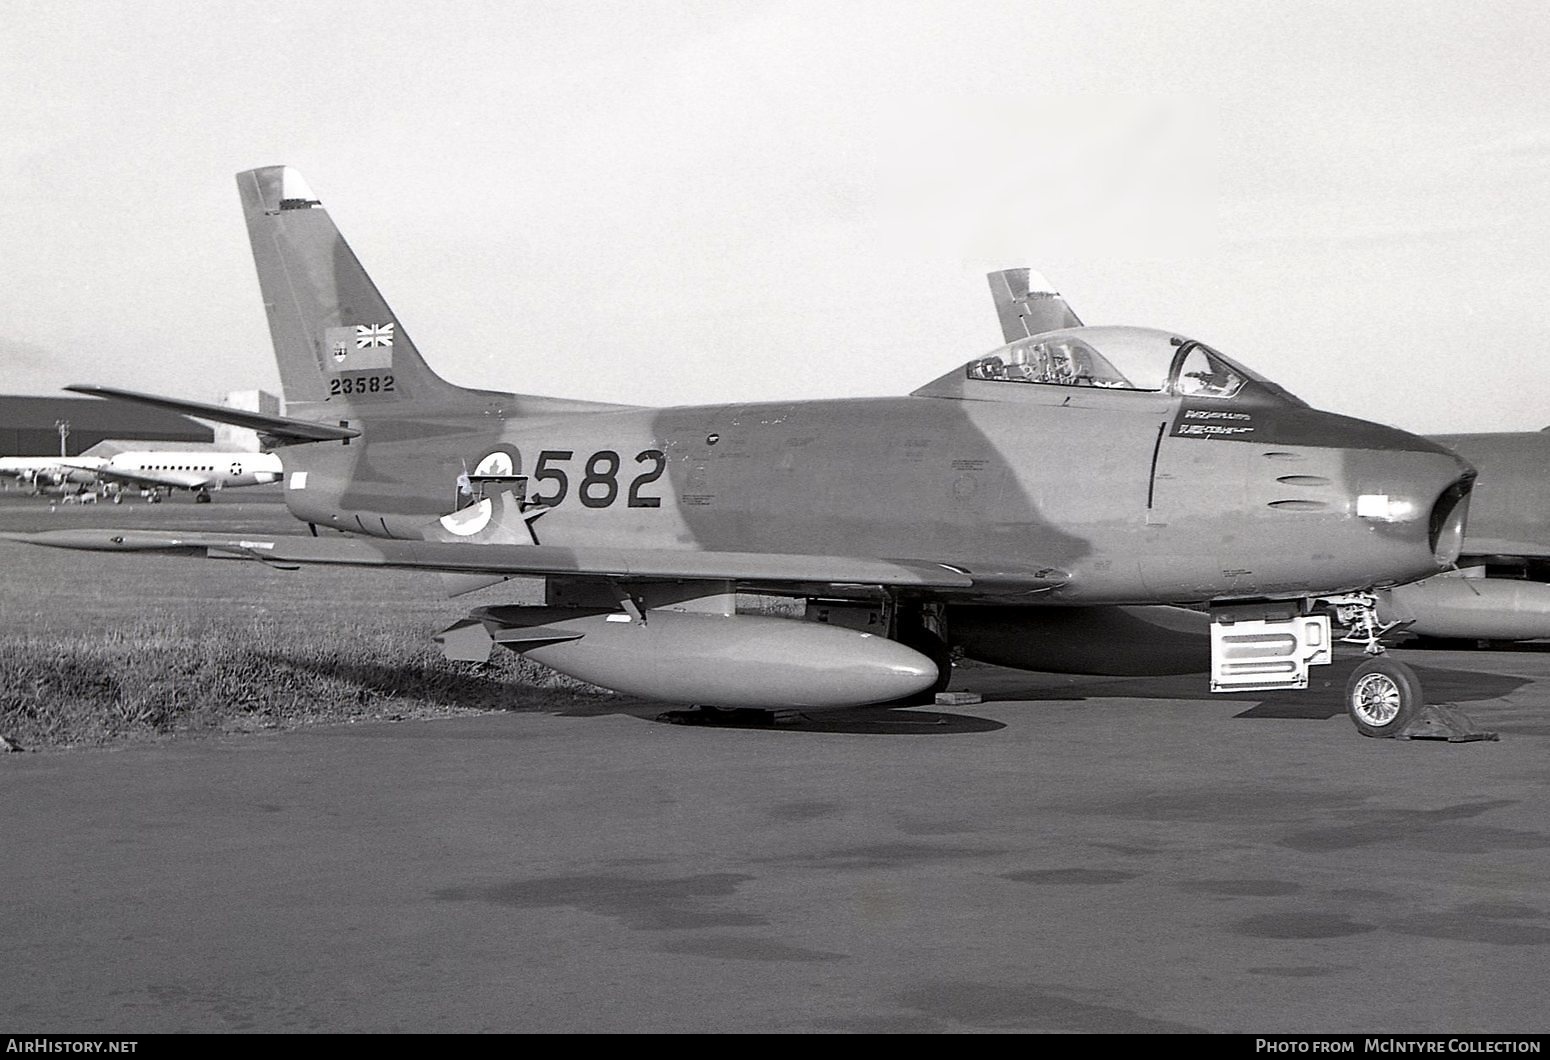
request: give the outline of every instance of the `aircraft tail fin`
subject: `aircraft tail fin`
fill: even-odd
[[[441,405],[463,403],[491,395],[451,385],[434,373],[425,363],[408,334],[299,172],[283,165],[241,172],[237,179],[288,412],[310,418],[353,409],[357,415],[388,411],[400,403]]]
[[[1056,330],[1082,326],[1082,322],[1043,276],[1026,268],[1015,268],[987,274],[1005,340],[1009,343],[1034,335]]]

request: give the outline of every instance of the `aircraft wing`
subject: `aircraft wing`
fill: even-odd
[[[1016,268],[991,273],[987,275],[1006,343],[1012,343],[1021,339],[1051,331],[1082,326],[1082,322],[1044,277],[1026,268]]]
[[[66,458],[0,457],[0,475],[28,479],[61,471],[66,466],[88,470],[94,470],[98,463],[106,462],[87,457],[76,458],[75,463],[68,463]]]
[[[1052,567],[978,569],[927,560],[792,554],[641,549],[340,537],[315,538],[298,535],[251,536],[110,529],[74,529],[0,535],[1,539],[42,546],[99,551],[202,555],[214,558],[244,558],[287,569],[309,565],[397,568],[459,574],[510,575],[568,575],[626,581],[650,579],[714,580],[766,585],[878,586],[956,591],[967,596],[1017,596],[1047,592],[1064,584],[1069,575]]]
[[[217,476],[210,472],[134,470],[65,462],[66,466],[90,472],[106,480],[142,486],[194,489],[208,488],[216,484]]]
[[[231,408],[226,406],[167,397],[96,385],[78,384],[65,387],[68,391],[107,398],[115,398],[180,412],[193,417],[248,428],[268,435],[287,443],[339,440],[360,436],[360,431],[351,428]]]

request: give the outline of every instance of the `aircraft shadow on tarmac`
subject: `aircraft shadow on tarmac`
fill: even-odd
[[[442,706],[540,713],[566,717],[627,715],[650,721],[680,721],[687,705],[677,706],[618,695],[590,695],[543,688],[517,688],[478,672],[451,678],[415,665],[353,664],[322,666],[279,655],[266,658],[276,666],[298,668],[349,682],[361,690],[387,696],[409,693]],[[992,666],[976,666],[955,676],[954,687],[968,687],[996,702],[1079,702],[1089,700],[1210,700],[1205,674],[1112,678],[1038,676]],[[946,735],[988,732],[1004,728],[1004,723],[973,715],[878,706],[791,714],[778,722],[762,711],[724,711],[699,723],[711,727],[737,729],[776,729],[793,732],[893,735]],[[1344,714],[1343,690],[1350,673],[1363,659],[1356,655],[1317,669],[1306,690],[1226,694],[1223,699],[1248,704],[1235,718],[1324,720]],[[1417,652],[1399,651],[1394,656],[1416,668],[1429,702],[1457,704],[1499,699],[1530,682],[1527,678],[1422,664]]]
[[[363,663],[316,663],[268,653],[261,658],[275,667],[296,669],[347,682],[359,690],[384,696],[409,695],[443,706],[572,717],[627,715],[650,721],[682,721],[667,715],[683,714],[689,705],[664,704],[621,695],[591,694],[538,687],[513,686],[482,672],[451,675],[413,664]],[[769,712],[753,710],[720,711],[698,723],[708,727],[738,729],[777,729],[781,731],[889,735],[944,735],[995,731],[1004,727],[1004,723],[977,716],[875,706],[846,709],[829,709],[811,713],[789,712],[777,721]]]
[[[714,720],[698,722],[720,728],[775,729],[796,732],[876,735],[946,735],[990,732],[1005,728],[1004,723],[978,716],[882,706],[831,708],[810,713],[795,711],[793,720],[775,720],[769,712],[752,710],[718,712]],[[672,721],[683,712],[664,708],[658,704],[650,707],[655,720]]]
[[[995,676],[976,679],[979,675],[966,675],[962,685],[982,692],[989,701],[1082,701],[1092,699],[1193,700],[1206,701],[1220,698],[1232,702],[1253,702],[1235,718],[1324,720],[1344,714],[1343,692],[1351,671],[1363,661],[1363,657],[1337,658],[1333,664],[1315,669],[1307,689],[1214,695],[1207,691],[1207,674],[1122,678],[1073,678],[1065,685],[1050,684],[1048,676],[1036,684],[1011,678],[1013,671],[994,670]],[[1500,699],[1531,682],[1527,678],[1422,664],[1413,652],[1396,652],[1394,658],[1413,667],[1420,679],[1428,702],[1454,704]]]

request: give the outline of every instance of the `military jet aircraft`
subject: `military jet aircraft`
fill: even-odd
[[[32,543],[66,547],[247,557],[283,568],[315,563],[441,570],[466,591],[517,576],[542,578],[542,606],[483,605],[439,635],[450,657],[480,659],[498,644],[590,682],[640,696],[709,707],[811,708],[893,702],[946,686],[950,651],[1027,668],[1122,672],[1180,670],[1177,662],[1134,641],[1177,618],[1165,602],[1209,609],[1214,690],[1306,687],[1310,665],[1330,660],[1328,603],[1369,633],[1378,626],[1371,591],[1431,575],[1457,559],[1474,471],[1441,446],[1392,428],[1315,410],[1256,372],[1192,337],[1139,327],[1083,327],[1056,298],[1033,308],[1024,333],[901,397],[646,408],[465,389],[435,375],[297,170],[276,166],[240,173],[238,182],[285,394],[286,418],[104,388],[83,388],[258,429],[283,444],[287,505],[313,537],[99,530],[17,535]],[[1361,731],[1391,736],[1421,705],[1414,673],[1380,655],[1353,674],[1347,703]]]

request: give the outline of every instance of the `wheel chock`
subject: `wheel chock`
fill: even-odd
[[[1448,742],[1499,741],[1499,733],[1482,731],[1469,717],[1452,705],[1446,704],[1425,704],[1410,723],[1394,736],[1400,739],[1415,739],[1444,740]]]
[[[934,704],[938,706],[959,706],[979,704],[983,702],[983,696],[979,693],[964,691],[938,692],[934,698]]]

